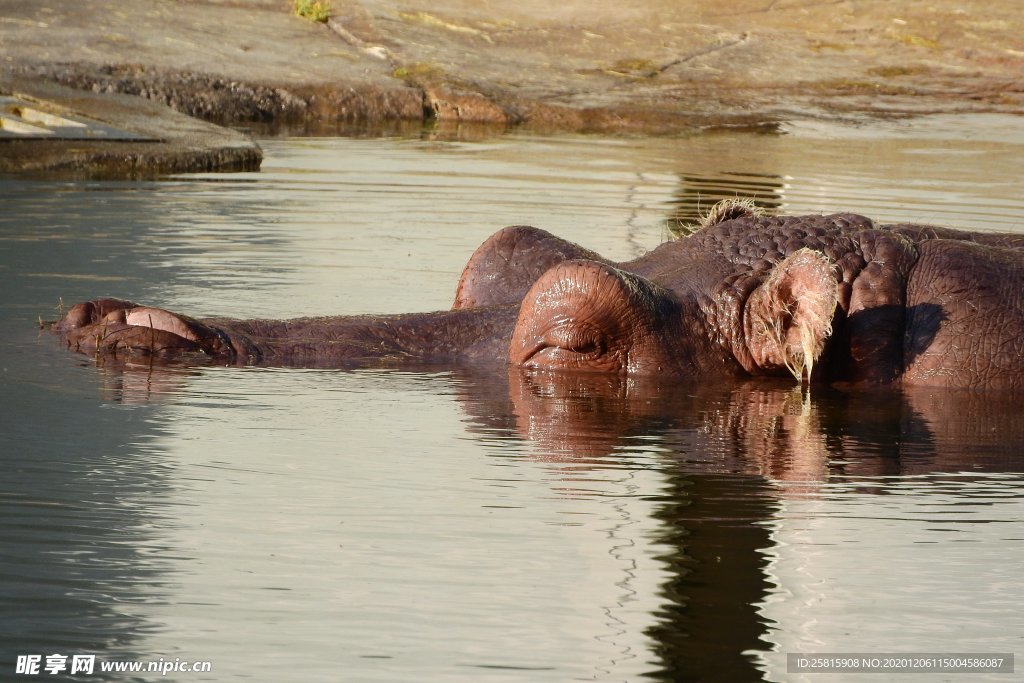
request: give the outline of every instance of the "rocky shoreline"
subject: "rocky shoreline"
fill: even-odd
[[[420,7],[385,1],[333,0],[330,20],[318,23],[293,15],[290,0],[158,0],[136,8],[111,0],[81,3],[74,0],[0,1],[0,93],[32,93],[54,85],[96,97],[128,96],[221,126],[259,125],[314,130],[392,122],[432,123],[444,127],[486,124],[496,133],[513,126],[540,132],[589,132],[611,134],[672,134],[703,128],[742,126],[772,131],[779,123],[800,118],[855,120],[946,112],[1024,113],[1024,51],[1015,28],[1024,25],[1024,6],[1012,0],[936,0],[925,5],[907,0],[872,0],[818,3],[801,0],[732,0],[711,5],[694,0],[651,0],[636,6],[570,0],[557,6],[530,0],[502,9],[449,0]],[[194,165],[235,168],[252,162],[219,151]],[[125,166],[136,171],[147,164],[124,155]],[[3,140],[0,155],[11,157],[12,142]],[[101,166],[117,167],[108,152]],[[9,160],[0,170],[18,167]]]

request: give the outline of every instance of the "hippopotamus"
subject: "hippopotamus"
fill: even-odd
[[[225,363],[315,367],[341,367],[484,363],[560,372],[585,372],[701,379],[790,374],[799,382],[859,385],[894,384],[989,389],[1024,388],[1024,235],[971,232],[918,224],[879,224],[857,213],[771,217],[740,201],[717,205],[689,235],[666,242],[635,260],[617,263],[538,228],[517,225],[500,230],[474,251],[459,280],[452,309],[429,313],[302,318],[286,320],[195,318],[118,299],[99,299],[74,305],[53,327],[74,350],[98,354],[142,353],[159,360],[196,353]]]

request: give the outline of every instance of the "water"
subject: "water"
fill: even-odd
[[[858,127],[791,125],[783,135],[720,133],[673,139],[514,136],[465,142],[425,138],[267,140],[265,169],[259,174],[184,176],[153,182],[0,181],[0,458],[0,666],[11,678],[16,654],[96,654],[99,661],[211,661],[212,673],[106,674],[113,681],[312,681],[818,680],[785,672],[787,652],[1021,652],[1024,546],[1024,422],[1017,404],[996,396],[927,391],[799,394],[788,382],[682,386],[604,378],[537,378],[443,368],[435,373],[125,366],[67,353],[34,325],[64,303],[110,294],[198,315],[274,316],[442,309],[450,305],[458,272],[476,245],[506,223],[536,224],[618,260],[640,256],[721,196],[749,195],[784,213],[854,209],[886,221],[912,220],[989,230],[1024,230],[1024,123],[1003,117],[950,117]]]

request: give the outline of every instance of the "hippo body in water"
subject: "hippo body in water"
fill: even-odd
[[[516,226],[500,230],[475,251],[459,280],[454,307],[444,312],[267,320],[197,319],[116,299],[103,299],[77,304],[53,328],[76,351],[101,354],[144,353],[163,358],[196,352],[229,363],[314,367],[474,363],[507,364],[545,370],[687,377],[753,376],[791,374],[802,381],[1005,389],[1024,389],[1024,235],[967,232],[924,225],[879,225],[856,214],[769,217],[736,202],[717,206],[695,233],[664,244],[635,260],[618,264],[537,228]]]

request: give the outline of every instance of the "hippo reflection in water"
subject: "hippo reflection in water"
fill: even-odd
[[[98,354],[147,353],[163,358],[198,352],[231,363],[318,367],[354,367],[426,363],[505,364],[546,370],[674,377],[725,377],[791,374],[801,381],[1007,389],[1024,388],[1024,235],[969,232],[914,224],[879,225],[856,214],[766,217],[739,201],[717,205],[694,234],[663,244],[637,260],[616,263],[537,228],[518,226],[501,229],[474,252],[460,279],[453,310],[430,313],[265,320],[199,319],[111,298],[76,304],[53,328],[75,350]]]

